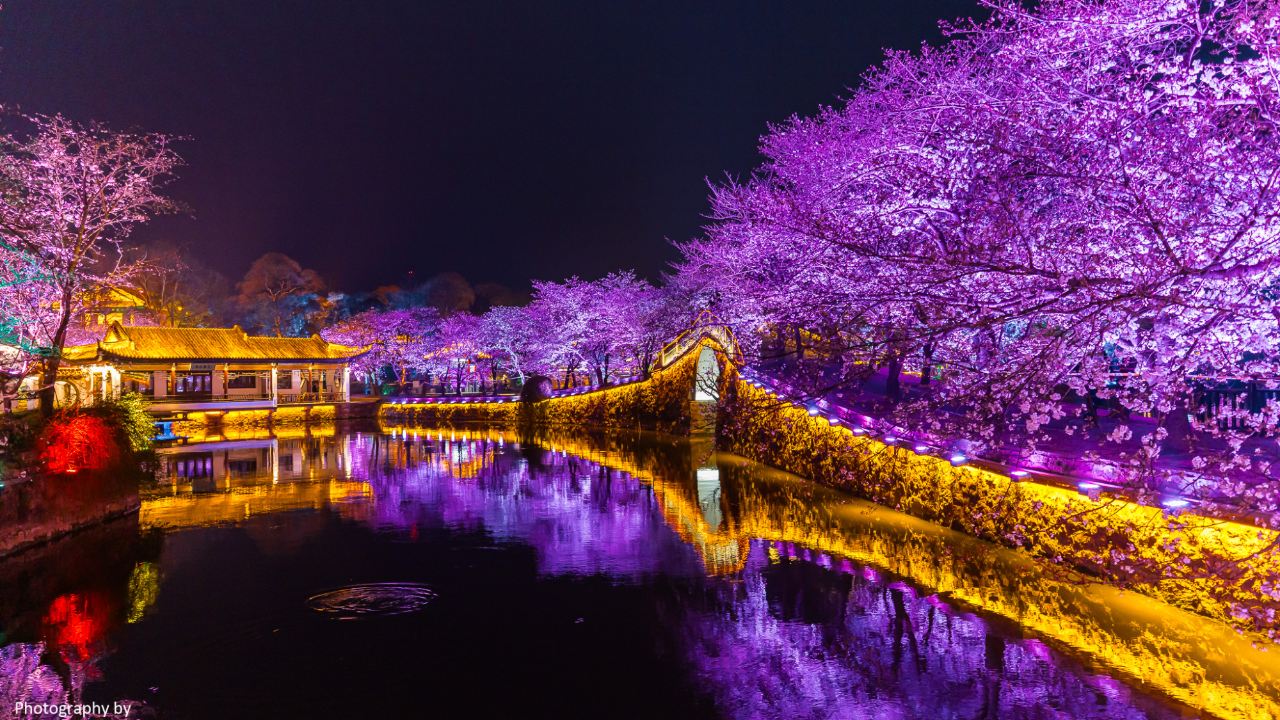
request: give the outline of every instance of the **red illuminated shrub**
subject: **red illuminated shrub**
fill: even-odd
[[[95,470],[113,467],[118,464],[121,456],[121,445],[118,439],[119,431],[101,416],[80,413],[62,413],[49,421],[39,440],[40,458],[50,473],[72,473],[82,470]]]

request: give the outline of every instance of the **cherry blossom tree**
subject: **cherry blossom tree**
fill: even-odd
[[[159,193],[181,161],[171,148],[172,138],[163,135],[117,133],[98,123],[82,127],[60,116],[31,118],[35,128],[27,139],[4,137],[0,163],[0,185],[4,189],[0,208],[0,231],[10,238],[15,247],[39,262],[47,276],[51,295],[46,299],[57,304],[57,321],[38,342],[48,349],[43,362],[41,405],[44,414],[53,413],[54,386],[69,325],[81,292],[96,285],[118,282],[124,269],[119,263],[120,245],[132,228],[154,214],[170,210],[174,205]]]
[[[0,243],[0,398],[7,412],[13,399],[20,393],[23,380],[38,371],[48,351],[47,341],[59,320],[58,308],[47,300],[57,292],[52,276],[35,257],[11,246]]]
[[[421,357],[418,367],[425,370],[442,379],[446,391],[451,385],[456,393],[461,395],[468,380],[480,378],[477,362],[483,353],[483,333],[481,319],[461,312],[449,315],[440,322],[439,331],[427,351]]]
[[[1197,513],[1236,518],[1280,511],[1277,389],[1280,382],[1280,203],[1280,135],[1275,113],[1280,95],[1280,7],[1248,0],[1045,0],[1031,10],[1009,0],[992,0],[990,22],[951,26],[946,46],[888,55],[842,106],[772,128],[760,147],[767,161],[750,179],[713,188],[713,223],[704,239],[685,244],[685,282],[703,288],[718,316],[732,325],[749,361],[770,365],[810,398],[865,398],[871,382],[885,384],[868,404],[904,433],[1010,463],[1063,447],[1078,451],[1124,495],[1146,504],[1197,502]],[[1167,577],[1209,577],[1235,585],[1260,579],[1234,564],[1210,569],[1166,568]],[[910,367],[940,381],[904,386],[901,373]],[[1121,565],[1131,550],[1122,539],[1108,552]],[[1275,600],[1274,577],[1258,585]],[[1279,540],[1257,554],[1275,553]]]
[[[493,306],[481,318],[479,330],[480,344],[484,351],[516,377],[522,386],[531,369],[539,365],[541,344],[532,313],[526,307],[508,306]]]
[[[684,273],[718,299],[716,308],[758,361],[786,362],[812,395],[860,387],[878,371],[886,375],[884,396],[896,421],[940,437],[964,437],[990,452],[1045,447],[1048,427],[1080,414],[1065,430],[1087,429],[1104,403],[1149,424],[1118,423],[1107,439],[1131,444],[1120,457],[1125,481],[1152,503],[1155,491],[1188,494],[1220,506],[1269,510],[1280,508],[1274,448],[1246,444],[1255,435],[1275,436],[1278,411],[1273,401],[1260,410],[1206,411],[1201,400],[1229,379],[1275,388],[1280,338],[1275,300],[1280,242],[1276,197],[1280,160],[1275,116],[1280,18],[1269,3],[1168,0],[1052,1],[1028,12],[1015,2],[992,1],[990,22],[953,27],[947,46],[889,55],[844,105],[775,128],[761,143],[767,162],[750,180],[713,189],[714,223],[704,240],[687,244]],[[944,381],[904,394],[899,375],[905,366],[945,368]],[[1160,456],[1191,455],[1194,472],[1156,472]]]
[[[376,384],[384,369],[389,367],[396,382],[404,382],[406,370],[421,368],[422,359],[432,348],[440,331],[440,320],[437,312],[430,308],[385,310],[371,309],[344,319],[320,333],[325,340],[354,347],[369,347],[369,351],[353,361],[353,370],[368,383]]]
[[[599,385],[611,382],[619,372],[642,375],[648,372],[659,349],[670,337],[667,319],[670,307],[662,302],[662,292],[629,270],[610,274],[596,281],[585,281],[573,276],[562,283],[534,281],[534,298],[528,309],[534,325],[543,339],[544,350],[541,354],[543,362],[563,371],[565,385],[573,384],[578,369],[585,370]]]

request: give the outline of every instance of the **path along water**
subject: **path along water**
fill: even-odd
[[[1275,701],[1270,658],[1200,619],[1108,590],[1033,583],[1025,560],[1007,551],[734,457],[713,453],[709,443],[643,434],[544,430],[534,437],[492,428],[395,428],[363,433],[314,430],[302,437],[209,442],[168,451],[164,483],[146,496],[140,516],[0,564],[0,715],[20,701],[131,702],[162,718],[447,716],[494,717],[1118,718],[1267,717]],[[1200,675],[1172,685],[1143,664],[1172,665]]]

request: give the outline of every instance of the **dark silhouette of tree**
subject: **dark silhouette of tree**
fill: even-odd
[[[324,283],[313,270],[303,268],[295,261],[282,253],[267,253],[253,263],[242,282],[236,285],[241,294],[235,299],[245,314],[246,323],[278,337],[304,335],[308,325],[318,316],[323,316],[329,303],[321,294],[325,288]]]

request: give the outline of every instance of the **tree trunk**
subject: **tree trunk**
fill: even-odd
[[[61,315],[57,329],[54,335],[53,341],[49,356],[45,359],[42,378],[44,386],[39,390],[40,409],[42,417],[47,419],[53,415],[56,398],[56,387],[57,373],[60,366],[62,351],[71,314],[71,302],[73,295],[73,289],[69,286],[63,289],[61,304]]]
[[[1085,410],[1084,417],[1087,425],[1093,427],[1099,427],[1098,402],[1094,389],[1089,389],[1085,395]]]
[[[1185,391],[1177,394],[1175,407],[1163,417],[1165,430],[1169,433],[1162,444],[1163,448],[1176,452],[1190,452],[1194,431],[1188,418],[1188,397],[1189,393]]]
[[[932,343],[926,343],[923,347],[923,365],[920,384],[923,388],[931,385],[931,377],[933,370],[933,359],[934,347]]]
[[[794,338],[796,346],[796,354],[797,360],[802,360],[804,357],[804,350],[802,334],[800,325],[796,324],[794,327]]]
[[[894,352],[890,356],[887,363],[886,398],[892,402],[897,402],[901,400],[902,395],[901,391],[900,378],[902,363],[898,353]]]

